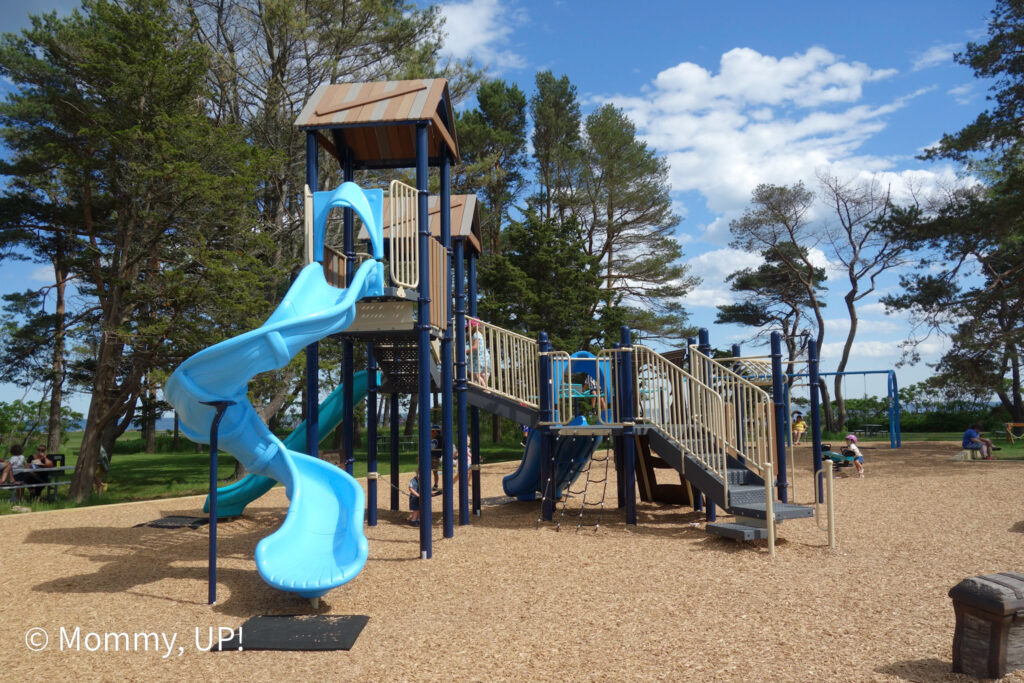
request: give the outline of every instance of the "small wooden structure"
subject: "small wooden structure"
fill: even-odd
[[[950,590],[956,617],[953,648],[953,672],[966,674],[981,678],[1000,678],[1008,672],[1024,667],[1024,573],[1002,572],[965,579]]]

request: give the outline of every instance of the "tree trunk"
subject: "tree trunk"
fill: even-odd
[[[491,437],[492,443],[500,443],[501,439],[501,417],[495,414],[492,414],[492,422]]]
[[[51,368],[52,376],[51,395],[48,425],[47,453],[56,453],[61,449],[62,429],[61,420],[63,396],[65,339],[66,324],[65,317],[66,312],[65,293],[67,272],[55,265],[56,285],[55,289],[56,295],[55,324]]]
[[[172,445],[172,450],[178,451],[180,446],[179,423],[179,417],[177,411],[175,411],[174,414],[173,440]]]

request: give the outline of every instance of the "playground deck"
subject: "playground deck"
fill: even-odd
[[[236,627],[252,615],[305,613],[309,603],[267,586],[253,567],[252,548],[282,520],[286,502],[280,488],[250,506],[244,518],[220,524],[219,605],[206,606],[206,529],[159,529],[135,526],[167,515],[201,515],[202,497],[0,517],[5,550],[0,559],[6,600],[0,632],[8,654],[4,667],[9,678],[71,680],[129,679],[134,680],[297,680],[329,677],[350,680],[710,680],[849,681],[964,680],[950,673],[954,616],[947,590],[966,576],[1021,568],[1019,550],[1024,532],[1024,462],[949,462],[957,444],[905,443],[902,450],[865,447],[867,477],[836,480],[839,550],[828,552],[823,534],[807,521],[781,525],[777,559],[772,563],[765,550],[706,535],[702,516],[686,509],[639,504],[640,527],[627,530],[619,512],[608,511],[597,533],[536,528],[537,504],[484,505],[483,517],[448,541],[440,537],[440,515],[435,513],[434,560],[419,561],[417,531],[403,524],[406,514],[382,510],[380,526],[367,529],[371,555],[364,571],[350,583],[327,594],[321,609],[333,614],[369,614],[369,623],[351,652],[196,652],[195,630],[205,642],[209,627]],[[128,652],[60,650],[60,629],[88,634],[155,632],[178,637],[171,651]],[[502,497],[501,480],[517,463],[483,466],[484,499],[492,503]],[[809,447],[799,451],[795,500],[806,501],[810,494]],[[28,652],[24,635],[32,627],[46,629],[50,643],[44,652]],[[1024,681],[1019,671],[1005,680]]]

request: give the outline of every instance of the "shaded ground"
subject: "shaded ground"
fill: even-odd
[[[910,443],[900,450],[867,446],[867,477],[836,479],[839,549],[830,552],[813,520],[790,521],[781,527],[777,558],[771,561],[765,548],[707,537],[702,516],[686,509],[641,505],[637,529],[626,528],[619,510],[605,510],[599,529],[574,532],[576,513],[570,508],[563,531],[537,523],[538,504],[505,502],[499,482],[517,463],[484,466],[484,515],[446,540],[440,536],[440,499],[435,499],[434,559],[419,561],[417,530],[404,524],[406,513],[381,510],[380,525],[367,529],[371,557],[360,577],[325,596],[322,612],[370,615],[369,624],[350,653],[202,652],[212,627],[236,627],[252,615],[310,613],[309,602],[272,589],[260,579],[251,557],[256,543],[279,525],[287,505],[280,487],[252,507],[243,518],[219,525],[219,604],[206,606],[207,529],[161,529],[134,526],[167,515],[201,515],[202,497],[0,517],[5,547],[0,566],[6,604],[0,630],[10,680],[299,680],[333,678],[348,680],[512,680],[917,681],[974,680],[949,673],[954,620],[948,589],[967,576],[1020,569],[1024,525],[1024,462],[949,462],[957,444]],[[116,636],[89,652],[107,634],[159,633],[175,642],[113,651]],[[793,492],[797,503],[810,499],[809,448],[800,448]],[[25,635],[31,628],[44,629],[50,640],[42,652],[29,652]],[[38,646],[43,636],[37,631],[27,641]],[[614,479],[608,486],[608,500],[614,504]]]

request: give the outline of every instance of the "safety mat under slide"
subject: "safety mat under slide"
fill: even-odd
[[[230,640],[223,641],[218,649],[222,651],[257,650],[299,651],[330,650],[351,650],[370,617],[363,615],[272,615],[252,617],[243,624]]]

